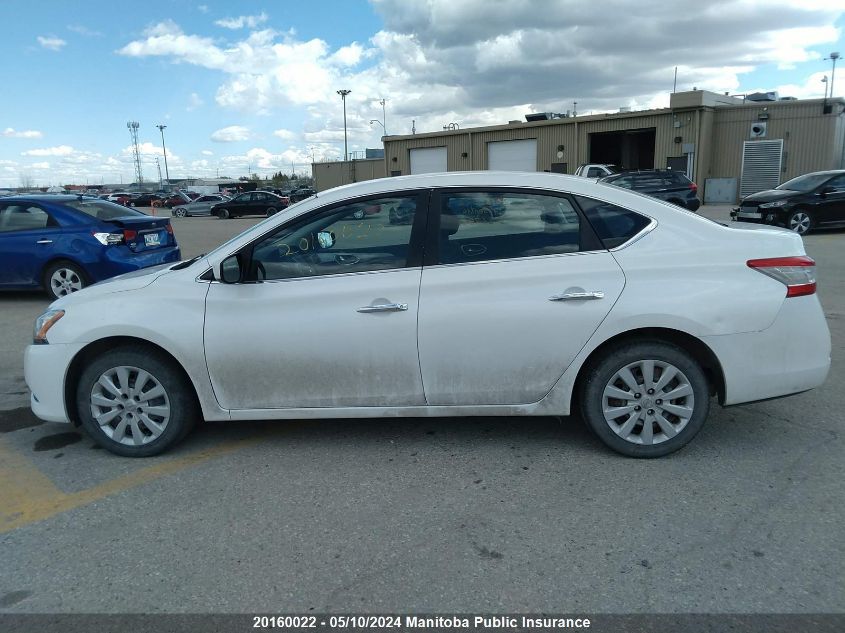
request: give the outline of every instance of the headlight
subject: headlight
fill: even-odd
[[[48,344],[46,337],[48,332],[65,314],[65,310],[48,310],[36,319],[34,325],[34,329],[33,344]]]
[[[788,204],[788,200],[784,199],[778,200],[772,202],[761,204],[760,203],[759,208],[771,208],[782,207]]]

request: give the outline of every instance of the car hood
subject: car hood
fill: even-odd
[[[789,198],[801,195],[801,192],[789,190],[779,190],[773,189],[758,192],[750,195],[743,199],[743,202],[767,202]]]
[[[86,301],[94,297],[112,293],[141,289],[151,284],[159,277],[168,273],[175,263],[171,263],[156,265],[120,275],[91,285],[79,291],[61,298],[52,303],[50,309],[61,309],[79,301]]]

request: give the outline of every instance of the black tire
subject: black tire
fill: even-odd
[[[815,228],[816,222],[811,212],[806,209],[798,208],[791,211],[787,216],[785,224],[786,228],[800,235],[804,235]],[[802,220],[806,217],[806,222]]]
[[[93,359],[82,372],[77,383],[75,393],[75,406],[84,431],[99,445],[115,454],[130,457],[146,457],[159,454],[177,443],[187,435],[200,418],[201,413],[191,384],[182,372],[173,365],[173,361],[160,352],[145,346],[127,345],[107,351]],[[101,375],[113,368],[123,366],[134,367],[145,371],[164,388],[169,406],[170,414],[161,434],[153,440],[140,445],[130,445],[118,442],[107,435],[95,419],[92,411],[91,394]]]
[[[135,207],[137,206],[135,202],[131,202],[131,200],[128,204],[129,207]]]
[[[90,283],[87,275],[83,269],[72,262],[65,260],[61,260],[51,263],[44,271],[42,277],[42,286],[46,293],[53,299],[57,299],[82,289]],[[64,275],[60,274],[61,277],[66,277],[70,282],[70,284],[63,284],[54,288],[53,277],[57,272],[63,271],[67,271]],[[69,288],[72,284],[73,289]]]
[[[266,217],[270,217],[276,213],[277,211],[275,208],[271,207],[266,210]]]
[[[181,207],[177,207],[173,212],[173,216],[179,218],[189,217],[188,216],[187,210]]]
[[[610,448],[626,456],[645,458],[660,457],[676,451],[692,440],[702,427],[709,413],[710,393],[707,377],[698,363],[689,353],[674,345],[658,340],[646,340],[625,344],[602,355],[591,364],[581,384],[579,395],[581,412],[584,420],[594,433]],[[616,374],[630,364],[650,360],[667,363],[680,371],[687,380],[692,392],[692,413],[685,425],[674,436],[666,439],[656,421],[642,421],[641,425],[650,424],[656,437],[664,436],[658,443],[645,444],[627,440],[616,433],[605,418],[603,406],[605,389]],[[649,407],[662,403],[656,394],[641,393],[643,405]],[[633,431],[642,427],[635,423]],[[673,389],[671,380],[666,388]],[[621,406],[614,403],[608,406]],[[640,435],[632,435],[635,439]],[[645,398],[649,398],[647,405]]]
[[[227,209],[219,209],[215,211],[215,215],[221,220],[226,219],[231,219],[231,215]]]

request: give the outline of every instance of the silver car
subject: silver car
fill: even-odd
[[[230,198],[221,194],[211,194],[201,196],[192,202],[178,205],[174,207],[172,213],[174,217],[181,218],[198,215],[210,215],[210,210],[214,205],[231,200]]]

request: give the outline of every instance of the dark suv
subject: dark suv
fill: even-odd
[[[669,170],[642,170],[640,171],[630,171],[601,178],[598,182],[604,182],[635,191],[675,204],[694,212],[698,210],[701,203],[697,196],[697,185],[690,180],[682,173]]]
[[[731,212],[733,220],[782,225],[797,233],[803,234],[819,225],[838,226],[845,224],[845,169],[806,174],[787,181],[774,189],[755,193],[742,200],[739,208]]]

